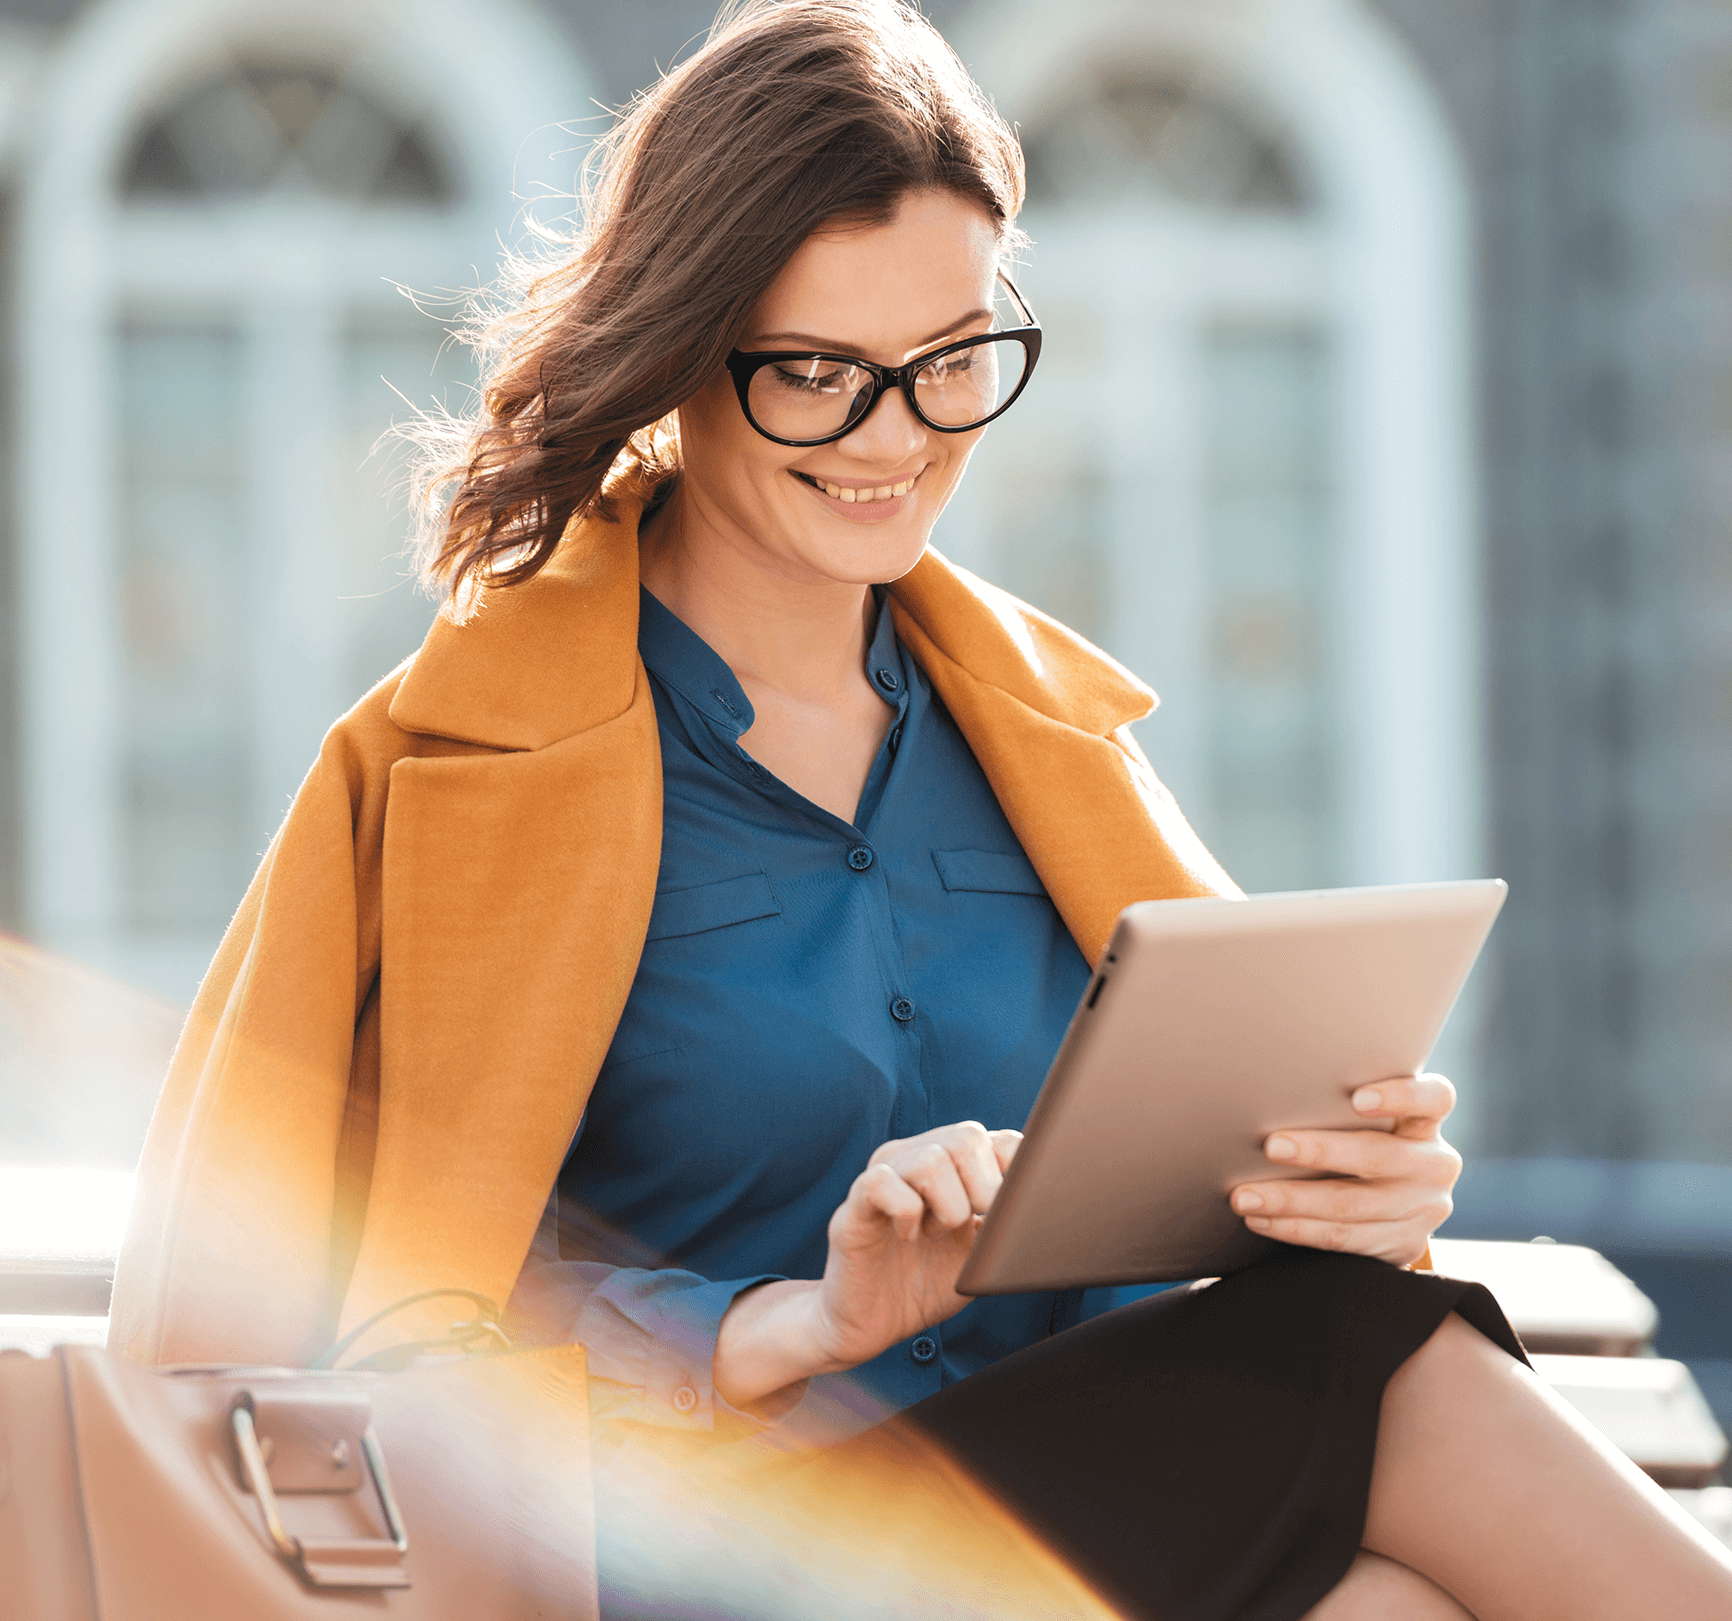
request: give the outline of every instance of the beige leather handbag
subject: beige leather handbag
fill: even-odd
[[[226,1367],[147,1369],[95,1348],[62,1346],[46,1358],[0,1353],[0,1616],[7,1621],[373,1621],[595,1621],[597,1614],[586,1382],[581,1346],[469,1356],[395,1372]]]

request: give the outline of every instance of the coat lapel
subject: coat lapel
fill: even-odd
[[[399,761],[392,772],[384,855],[384,948],[380,985],[383,1060],[368,1214],[344,1310],[344,1327],[406,1295],[460,1281],[502,1303],[508,1296],[617,1024],[636,971],[653,901],[661,833],[661,773],[654,703],[641,680],[631,705],[615,719],[546,748],[505,755]]]
[[[575,529],[545,570],[523,586],[494,593],[468,622],[439,621],[399,687],[390,716],[403,729],[481,747],[398,759],[392,767],[382,855],[381,1077],[366,1219],[342,1314],[343,1328],[417,1291],[458,1284],[506,1300],[630,990],[648,923],[659,860],[662,786],[655,709],[638,655],[637,500],[624,496],[613,521],[592,519]]]
[[[1068,629],[928,550],[914,569],[890,589],[896,626],[970,745],[1009,821],[1086,959],[1096,962],[1123,907],[1147,899],[1240,893],[1196,836],[1128,732],[1128,723],[1152,711],[1156,695],[1130,673]]]

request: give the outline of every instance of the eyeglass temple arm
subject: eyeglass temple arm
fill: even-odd
[[[1002,281],[1011,294],[1024,318],[1025,324],[1038,327],[1039,322],[1027,301],[1006,272],[1001,268],[996,271],[998,279]]]

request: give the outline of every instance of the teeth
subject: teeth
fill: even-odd
[[[915,480],[911,479],[891,486],[867,487],[843,487],[819,480],[814,481],[831,497],[850,504],[869,503],[903,496],[910,490]]]

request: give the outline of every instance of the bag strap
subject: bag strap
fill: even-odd
[[[422,1353],[440,1351],[469,1355],[512,1349],[512,1343],[499,1322],[500,1309],[490,1297],[463,1287],[427,1290],[402,1299],[375,1313],[337,1341],[309,1365],[315,1370],[333,1369],[346,1351],[372,1328],[397,1313],[427,1301],[451,1296],[468,1300],[476,1313],[471,1321],[452,1323],[446,1336],[408,1342],[376,1352],[352,1365],[351,1371],[403,1371]]]

